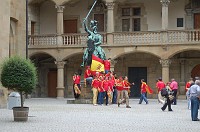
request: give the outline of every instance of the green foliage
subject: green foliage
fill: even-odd
[[[1,82],[4,87],[17,91],[21,93],[25,93],[30,94],[34,88],[35,88],[38,80],[37,79],[37,72],[35,67],[33,63],[29,60],[21,58],[17,56],[6,59],[3,63],[1,69]]]

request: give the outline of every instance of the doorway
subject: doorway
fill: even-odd
[[[48,97],[51,97],[56,98],[57,96],[57,88],[56,90],[57,84],[57,71],[49,71],[48,74]]]
[[[141,88],[140,90],[141,83],[141,79],[145,79],[146,82],[147,80],[147,67],[129,67],[128,70],[128,74],[129,82],[132,83],[134,82],[135,85],[131,85],[131,89],[130,98],[133,98],[140,97],[140,92]]]

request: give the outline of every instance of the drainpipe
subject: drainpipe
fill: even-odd
[[[26,59],[28,59],[28,0],[26,0]]]

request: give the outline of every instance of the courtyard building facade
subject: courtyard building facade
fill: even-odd
[[[98,0],[88,19],[88,23],[94,19],[98,21],[98,32],[100,32],[103,38],[101,47],[105,50],[107,58],[111,58],[111,70],[117,73],[118,76],[128,76],[130,82],[136,83],[131,89],[131,98],[140,97],[140,80],[145,79],[149,85],[155,92],[147,98],[157,98],[156,81],[160,76],[164,82],[168,82],[174,77],[179,84],[179,95],[185,95],[185,84],[190,77],[200,76],[200,4],[199,0]],[[72,77],[74,73],[78,71],[82,72],[81,78],[83,79],[83,73],[85,69],[80,67],[84,51],[87,46],[87,35],[83,28],[82,23],[95,0],[29,0],[28,9],[28,17],[29,37],[28,54],[30,59],[33,60],[38,69],[39,83],[32,96],[37,98],[42,97],[65,98],[69,98],[73,97],[73,84]],[[89,89],[85,89],[82,96],[86,96]]]
[[[12,56],[17,55],[22,57],[26,57],[26,1],[22,0],[1,0],[0,9],[0,35],[0,63],[2,63],[4,59]],[[8,90],[0,85],[0,108],[4,108],[7,106]]]

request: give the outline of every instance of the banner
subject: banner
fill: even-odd
[[[104,72],[105,70],[103,60],[94,55],[92,55],[92,62],[91,67],[91,71]]]

